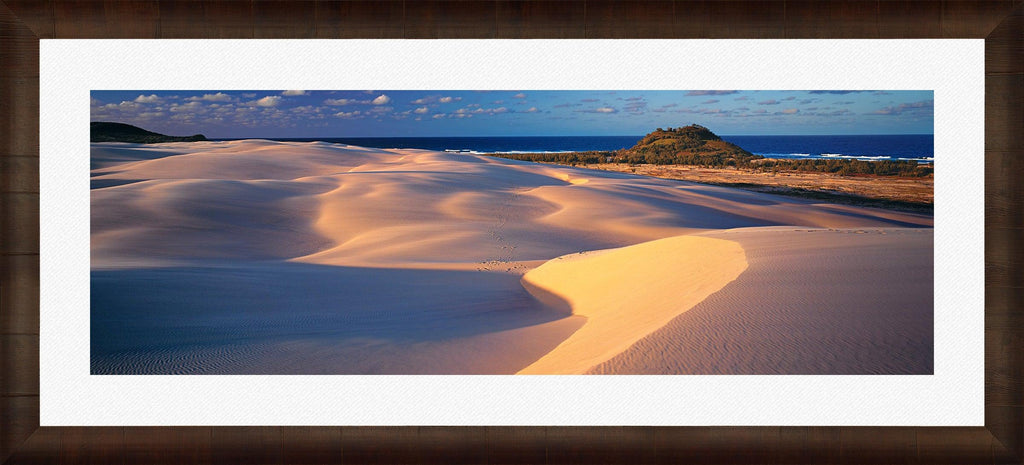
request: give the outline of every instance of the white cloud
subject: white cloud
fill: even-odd
[[[362,102],[356,100],[350,99],[340,98],[342,99],[328,99],[324,101],[324,104],[332,106],[341,106],[355,104]]]
[[[893,107],[886,107],[869,114],[880,115],[899,115],[907,113],[917,116],[924,116],[933,114],[934,104],[932,100],[924,101],[898,104],[900,105]]]
[[[468,110],[473,106],[466,107],[455,110],[451,115],[455,117],[465,117],[470,116],[473,114],[481,114],[492,115],[506,113],[509,111],[506,107],[488,108],[476,108],[472,110]]]
[[[443,96],[432,95],[419,98],[414,100],[409,103],[419,105],[424,105],[438,103],[450,103],[462,100],[462,97]]]
[[[414,113],[419,114],[425,114],[428,112],[428,108],[426,107],[419,107],[421,108],[416,108],[414,111]]]
[[[170,107],[169,111],[173,113],[191,112],[196,112],[202,109],[202,103],[198,101],[192,101],[185,104],[177,105],[179,104],[174,104]]]
[[[781,113],[786,114],[795,114],[799,112],[799,109],[792,108],[794,109],[785,109],[781,111]]]
[[[155,94],[152,94],[148,96],[143,95],[139,95],[134,101],[138,103],[162,103],[163,99]]]
[[[537,108],[538,107],[530,107],[530,108],[524,111],[524,113],[535,113],[539,111]]]
[[[193,101],[208,101],[225,102],[229,102],[233,100],[229,95],[219,92],[215,94],[205,94],[200,97],[195,97],[195,96],[187,98],[184,100]]]
[[[442,113],[440,114],[436,114],[432,116],[433,119],[437,119],[444,118],[446,115]]]
[[[615,113],[618,111],[613,108],[609,107],[601,107],[593,110],[593,112],[600,113]]]
[[[98,99],[94,98],[90,98],[90,102],[91,106],[98,106],[102,104],[102,103],[103,102]]]
[[[334,114],[334,116],[345,119],[351,119],[356,118],[361,116],[363,114],[359,111],[354,111],[350,112],[339,112]]]
[[[383,105],[388,103],[392,100],[389,97],[384,94],[382,94],[371,101],[372,104],[377,105]]]
[[[260,99],[248,102],[245,104],[251,106],[268,107],[274,107],[281,101],[282,97],[278,96],[267,96]]]
[[[287,96],[299,96],[306,95],[306,91],[304,90],[286,90],[282,92],[282,95]]]
[[[519,93],[515,95],[512,97],[519,99],[524,99],[526,98],[526,94],[524,93]]]

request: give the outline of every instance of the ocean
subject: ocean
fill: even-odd
[[[934,160],[934,137],[930,134],[925,135],[826,135],[804,136],[754,136],[740,135],[720,137],[753,153],[770,158],[804,159],[809,158],[842,158],[868,160],[913,160],[930,162]]]
[[[933,135],[830,135],[794,136],[722,135],[722,139],[735,144],[750,152],[770,158],[805,159],[826,159],[839,158],[869,160],[915,160],[921,162],[933,162]],[[353,137],[333,138],[300,138],[272,139],[283,141],[320,141],[378,148],[417,148],[442,151],[463,152],[483,154],[500,152],[515,153],[590,151],[611,151],[631,147],[644,136],[632,136],[588,136],[470,137],[400,137],[378,138]]]

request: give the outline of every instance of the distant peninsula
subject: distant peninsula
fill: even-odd
[[[633,167],[641,165],[668,166],[686,166],[776,173],[780,171],[818,172],[849,176],[865,175],[880,176],[920,177],[930,176],[933,171],[931,164],[920,164],[915,161],[899,160],[865,161],[853,159],[815,159],[799,160],[771,159],[752,153],[722,139],[704,126],[694,124],[675,128],[657,129],[645,136],[632,147],[613,151],[562,152],[544,153],[492,153],[491,156],[537,162],[589,166],[603,164],[619,164]]]
[[[128,124],[113,122],[90,122],[90,142],[117,142],[140,143],[144,144],[170,142],[184,142],[207,141],[206,137],[202,133],[189,136],[170,136],[153,132]]]
[[[613,151],[502,153],[489,153],[490,156],[535,162],[550,163],[697,182],[854,205],[931,212],[933,204],[933,166],[910,160],[890,160],[868,161],[852,159],[773,159],[752,153],[722,139],[704,126],[693,124],[676,128],[657,129],[643,137],[632,147]]]

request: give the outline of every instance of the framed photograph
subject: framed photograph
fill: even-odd
[[[717,2],[298,2],[116,3],[10,3],[5,13],[4,88],[12,103],[4,163],[3,386],[3,458],[13,463],[77,460],[153,463],[522,462],[1013,463],[1021,458],[1019,288],[1019,175],[1020,7],[1001,3],[839,3],[823,5]],[[279,40],[138,40],[134,38],[271,39]]]

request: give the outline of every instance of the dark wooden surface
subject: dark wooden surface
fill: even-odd
[[[16,464],[56,463],[143,464],[214,463],[788,463],[932,463],[987,464],[1021,463],[1024,456],[1024,240],[1024,110],[1024,18],[1022,0],[817,2],[797,0],[649,1],[572,0],[568,1],[338,1],[0,0],[0,293],[0,462]],[[117,38],[139,38],[986,38],[986,121],[985,164],[986,271],[985,426],[973,428],[765,427],[702,428],[418,427],[174,427],[40,428],[38,367],[39,301],[38,151],[38,38]]]

